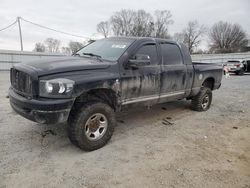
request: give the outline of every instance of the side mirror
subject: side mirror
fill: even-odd
[[[141,65],[142,66],[150,65],[150,56],[142,54],[137,54],[133,59],[129,59],[128,63],[126,65],[127,69],[128,68],[138,69]]]

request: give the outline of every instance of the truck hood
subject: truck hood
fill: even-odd
[[[65,56],[61,57],[44,59],[33,61],[16,64],[15,65],[14,67],[18,69],[24,70],[28,70],[28,72],[32,71],[32,70],[36,72],[38,76],[48,75],[51,74],[67,72],[76,71],[86,70],[97,69],[103,69],[108,68],[111,64],[115,64],[112,62],[104,61],[102,62],[97,59],[93,58],[82,57]]]

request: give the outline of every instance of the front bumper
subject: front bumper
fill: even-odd
[[[28,99],[14,92],[14,91],[11,87],[9,90],[9,94],[10,104],[14,110],[15,111],[22,116],[32,121],[45,124],[52,124],[61,123],[67,121],[70,111],[74,102],[74,99],[42,99],[42,98],[38,100],[32,99]]]

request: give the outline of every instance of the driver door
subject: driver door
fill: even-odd
[[[133,59],[142,55],[146,55],[150,57],[150,64],[148,65],[138,66],[138,68],[127,68],[123,67],[121,71],[121,79],[122,99],[122,104],[128,104],[141,102],[153,104],[157,102],[159,97],[160,87],[160,74],[161,70],[160,65],[159,56],[157,52],[157,47],[156,43],[144,43],[140,45],[130,57],[129,59]]]

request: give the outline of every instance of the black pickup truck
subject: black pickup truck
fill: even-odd
[[[134,105],[149,106],[159,103],[164,103],[170,101],[184,99],[191,99],[191,109],[198,111],[205,111],[209,109],[212,99],[212,90],[218,89],[221,85],[222,73],[222,66],[212,64],[192,63],[190,55],[187,49],[184,45],[168,40],[151,38],[114,37],[106,39],[98,40],[84,47],[72,56],[49,59],[17,64],[12,68],[10,76],[11,84],[9,91],[10,104],[15,111],[26,118],[39,123],[50,124],[60,123],[68,121],[68,134],[72,143],[84,150],[91,151],[99,148],[105,145],[110,139],[113,133],[116,122],[115,112]]]

